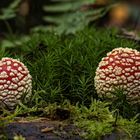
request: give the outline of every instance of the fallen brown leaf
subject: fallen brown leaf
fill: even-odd
[[[48,127],[41,129],[42,134],[43,133],[46,133],[54,130],[54,127]]]

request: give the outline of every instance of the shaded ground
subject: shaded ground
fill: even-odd
[[[13,136],[17,135],[21,135],[27,139],[25,140],[82,140],[78,134],[79,133],[79,129],[77,128],[72,124],[67,125],[65,122],[59,121],[52,121],[47,119],[43,119],[42,117],[42,119],[34,121],[24,121],[14,122],[7,125],[5,131],[7,135],[8,133],[8,140],[12,140]]]
[[[7,125],[5,129],[5,133],[7,134],[8,140],[13,140],[13,137],[16,135],[21,135],[27,140],[85,140],[78,135],[81,133],[83,133],[82,130],[79,129],[72,124],[70,124],[64,121],[52,121],[48,119],[44,118],[42,118],[32,121],[25,121],[24,119],[19,121],[13,122]],[[107,135],[101,138],[101,140],[117,140],[123,138],[124,138],[125,135],[117,133],[113,133],[109,135]]]

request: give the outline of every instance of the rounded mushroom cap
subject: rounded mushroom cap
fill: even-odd
[[[102,58],[101,62],[100,62],[98,67],[96,71],[95,79],[95,87],[97,92],[100,97],[114,98],[116,96],[111,93],[114,92],[116,88],[120,88],[123,89],[124,92],[123,92],[126,96],[127,99],[132,103],[136,103],[140,102],[140,52],[136,51],[138,50],[127,48],[116,48],[109,52],[106,57]]]
[[[1,106],[7,107],[10,109],[14,108],[16,106],[23,96],[27,98],[29,98],[32,92],[32,78],[27,68],[23,63],[18,60],[10,58],[4,57],[6,58],[2,58],[2,59],[0,62],[0,102]]]

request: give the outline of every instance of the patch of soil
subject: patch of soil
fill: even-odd
[[[84,140],[77,134],[81,131],[72,124],[68,124],[63,121],[53,121],[43,118],[45,119],[41,119],[34,121],[26,121],[22,120],[13,122],[7,125],[5,129],[5,131],[8,136],[8,140],[13,140],[13,137],[16,135],[22,135],[27,140]]]

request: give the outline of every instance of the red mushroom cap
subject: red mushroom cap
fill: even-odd
[[[7,58],[2,58],[2,60],[0,62],[0,104],[3,106],[7,106],[9,108],[13,108],[18,102],[21,99],[22,95],[27,94],[26,97],[29,97],[31,95],[32,89],[32,78],[26,66],[21,62],[15,59],[9,58],[5,57]]]
[[[108,53],[106,57],[102,58],[101,62],[100,62],[98,67],[96,71],[95,79],[95,87],[97,92],[100,97],[107,97],[111,98],[115,96],[111,93],[117,88],[120,88],[124,90],[124,94],[126,94],[127,99],[132,102],[135,103],[140,102],[140,52],[136,51],[138,50],[127,48],[116,48],[112,50],[112,51]]]

